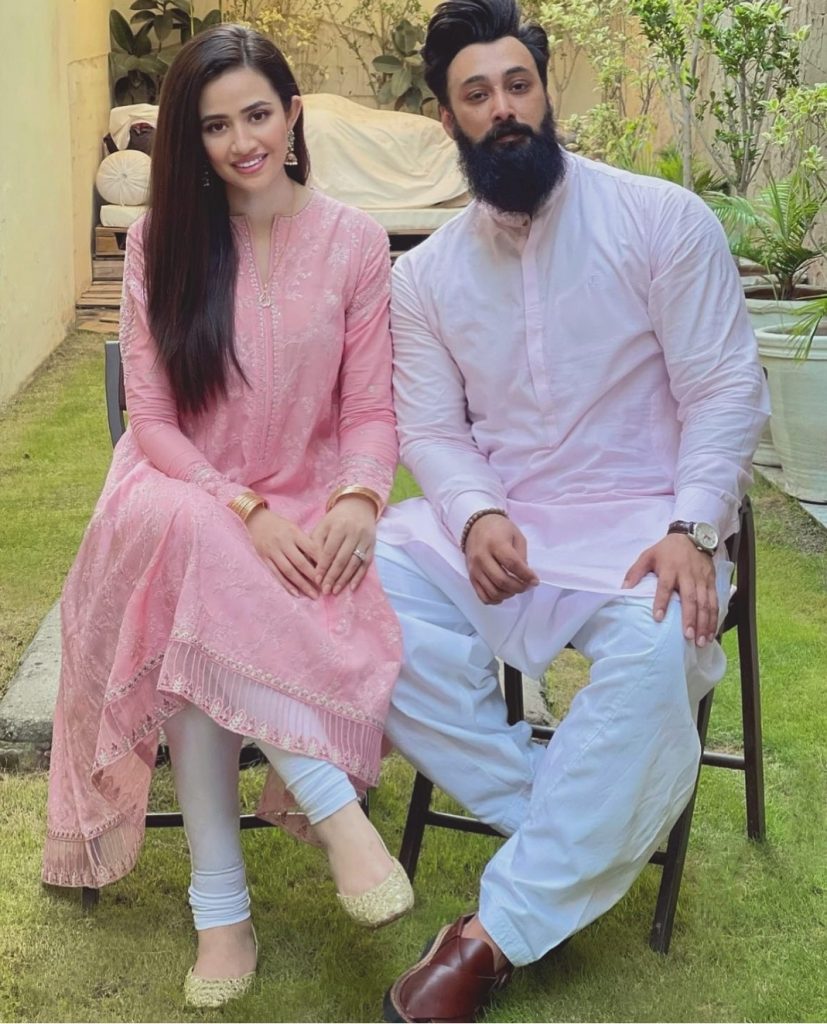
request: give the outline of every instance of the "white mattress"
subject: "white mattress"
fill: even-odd
[[[447,135],[439,121],[421,115],[368,108],[336,95],[318,94],[303,97],[307,143],[311,158],[311,183],[332,197],[367,212],[391,234],[428,234],[455,216],[468,202],[467,188],[458,164],[455,144]],[[138,120],[153,121],[157,109],[143,104],[112,110],[110,128],[113,136],[120,132],[118,145],[127,143],[129,125]],[[144,206],[103,205],[100,222],[106,227],[126,229],[144,212]]]
[[[403,234],[408,233],[415,234],[432,232],[461,212],[464,207],[429,207],[431,208],[411,209],[377,210],[369,209],[364,211],[374,218],[389,234]]]
[[[100,212],[101,226],[126,229],[146,211],[147,207],[142,206],[102,205]]]
[[[310,156],[311,182],[327,194],[347,204],[368,211],[427,209],[448,204],[463,205],[467,202],[466,185],[458,164],[456,147],[438,120],[409,113],[372,109],[335,95],[316,94],[303,96],[306,141]]]
[[[389,234],[407,234],[430,233],[459,213],[465,207],[431,207],[418,209],[366,210]],[[146,211],[147,207],[140,206],[105,205],[101,207],[100,218],[102,226],[126,229]]]

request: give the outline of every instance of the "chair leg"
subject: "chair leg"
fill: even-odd
[[[746,794],[747,832],[750,839],[763,840],[766,832],[763,769],[762,733],[756,611],[755,602],[755,544],[754,523],[751,507],[747,506],[746,513],[742,518],[742,535],[738,558],[738,589],[743,595],[743,602],[739,610],[737,634],[739,651]]]
[[[669,950],[690,832],[701,767],[699,763],[695,786],[689,802],[670,832],[663,864],[662,875],[649,942],[650,947],[656,952],[666,954]],[[698,714],[698,730],[702,750],[705,744],[713,695],[711,690],[700,703]]]
[[[739,645],[741,664],[741,679],[747,825],[747,833],[750,839],[763,840],[766,834],[762,734],[758,664],[753,623],[748,629],[739,628]]]
[[[525,719],[523,684],[522,672],[506,663],[503,670],[504,694],[507,710],[508,724],[513,725]]]
[[[98,905],[99,899],[99,889],[84,886],[81,890],[81,907],[83,912],[87,913],[91,911]]]
[[[417,866],[433,790],[433,783],[418,771],[414,783],[399,855],[399,860],[407,874],[410,881],[413,882]]]

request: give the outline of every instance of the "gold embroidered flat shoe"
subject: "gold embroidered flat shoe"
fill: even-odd
[[[256,970],[235,978],[206,978],[195,975],[190,967],[184,982],[184,997],[186,1005],[197,1008],[217,1008],[246,994],[250,989],[256,974]],[[258,942],[254,931],[256,954],[258,956]]]
[[[337,897],[342,907],[349,916],[360,925],[370,928],[377,928],[395,921],[409,911],[414,906],[414,895],[408,878],[402,866],[396,858],[391,858],[393,866],[390,873],[383,881],[366,892],[353,896],[337,893]]]

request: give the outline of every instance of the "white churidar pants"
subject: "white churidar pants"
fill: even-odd
[[[509,642],[497,652],[526,672],[551,661],[568,641],[591,662],[590,681],[577,695],[548,748],[532,742],[529,724],[508,725],[494,653],[483,638],[497,610],[480,603],[468,582],[447,569],[380,541],[376,549],[378,571],[404,631],[404,665],[393,695],[386,731],[391,742],[419,770],[474,814],[509,837],[488,864],[481,881],[480,921],[514,965],[531,963],[610,908],[624,895],[692,796],[701,748],[694,719],[699,701],[723,676],[726,658],[717,642],[700,649],[683,638],[679,600],[674,597],[662,623],[652,617],[652,597],[615,597],[560,590],[544,583],[522,598],[519,619],[509,623]],[[731,564],[717,563],[721,616],[728,604]],[[515,637],[534,649],[521,659]]]
[[[239,833],[239,800],[238,789],[239,755],[243,738],[219,725],[196,706],[188,704],[163,724],[170,750],[175,785],[191,856],[192,870],[189,900],[197,930],[236,924],[250,917],[250,903]],[[326,761],[282,750],[258,740],[257,744],[313,825],[358,798],[354,788],[344,771]]]

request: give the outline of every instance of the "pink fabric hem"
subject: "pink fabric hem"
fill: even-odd
[[[269,684],[250,675],[256,670],[251,666],[242,666],[194,641],[173,640],[169,643],[158,683],[158,691],[193,703],[225,729],[253,739],[260,739],[281,749],[329,761],[367,787],[378,782],[382,727],[374,718],[329,695],[315,694],[274,679]]]
[[[86,835],[50,828],[45,845],[42,878],[46,884],[71,887],[88,886],[96,888],[117,881],[134,867],[143,842],[149,785],[157,746],[157,730],[188,701],[202,710],[222,727],[251,739],[260,739],[279,748],[326,760],[347,772],[360,796],[378,781],[383,732],[367,714],[359,721],[343,718],[342,702],[327,697],[329,707],[310,703],[243,673],[242,667],[196,643],[172,640],[163,659],[154,658],[126,683],[110,689],[101,724],[90,783],[112,806],[113,816]],[[307,842],[317,843],[311,827],[273,771],[269,771],[256,814]],[[130,723],[128,733],[119,723]],[[152,700],[151,710],[146,712],[147,700]]]
[[[115,882],[129,873],[136,864],[143,841],[145,829],[142,820],[141,825],[122,819],[100,835],[94,837],[69,839],[48,835],[44,847],[42,881],[46,884],[64,887],[83,887],[98,888]]]

